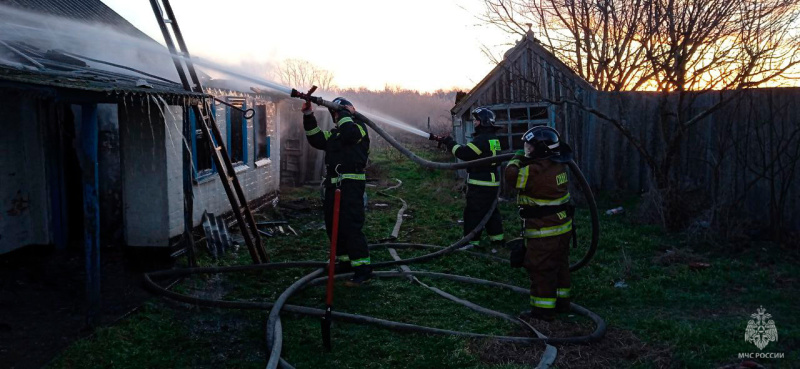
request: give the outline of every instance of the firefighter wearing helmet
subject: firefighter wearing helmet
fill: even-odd
[[[354,275],[346,284],[353,286],[358,286],[372,278],[372,270],[367,241],[362,230],[365,219],[364,205],[363,201],[366,183],[365,168],[368,160],[370,140],[364,123],[353,118],[355,111],[353,104],[340,96],[332,101],[343,106],[338,110],[328,109],[336,126],[329,131],[323,130],[318,126],[310,102],[306,101],[301,110],[303,114],[303,124],[309,144],[314,148],[325,151],[326,177],[323,183],[324,189],[324,207],[326,230],[330,239],[332,231],[334,196],[336,188],[341,189],[340,212],[337,253],[337,272],[353,271]]]
[[[569,247],[572,234],[572,219],[574,208],[570,202],[567,164],[571,158],[571,148],[561,141],[558,133],[555,129],[545,126],[537,126],[529,130],[523,135],[524,149],[517,152],[505,169],[505,177],[508,187],[518,190],[518,199],[519,213],[524,222],[524,237],[525,245],[522,265],[527,271],[531,282],[530,293],[531,311],[523,313],[523,317],[530,317],[547,321],[553,320],[557,312],[569,311],[570,295]]]
[[[467,168],[468,177],[467,183],[466,206],[463,213],[464,225],[463,234],[466,235],[476,227],[489,210],[497,197],[497,191],[500,184],[500,174],[498,169],[501,162]],[[480,107],[473,110],[474,127],[473,140],[465,145],[458,145],[452,137],[447,137],[442,141],[457,159],[467,161],[496,156],[502,150],[500,142],[495,132],[500,128],[495,123],[495,114],[490,109]],[[504,245],[504,238],[501,215],[496,207],[485,227],[492,246],[498,247]],[[475,246],[479,244],[482,231],[479,231],[471,241],[470,245]]]

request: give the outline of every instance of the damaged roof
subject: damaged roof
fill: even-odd
[[[144,39],[152,40],[152,39],[106,5],[101,0],[0,0],[0,5],[3,5],[42,14],[47,14],[89,23],[98,23],[110,26],[116,30],[131,36]]]
[[[132,74],[127,74],[90,67],[81,56],[60,51],[50,50],[44,52],[24,43],[8,43],[0,40],[0,81],[5,81],[97,92],[116,93],[149,93],[194,96],[204,95],[184,90],[180,84],[160,77],[131,69]]]
[[[204,96],[204,95],[184,90],[181,85],[143,79],[125,75],[94,70],[59,71],[55,70],[33,70],[25,68],[16,68],[0,64],[0,87],[3,81],[44,86],[81,90],[85,91],[113,93],[117,94],[132,93],[162,94],[192,96]]]

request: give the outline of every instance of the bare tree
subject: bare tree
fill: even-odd
[[[478,17],[483,21],[497,26],[510,33],[525,34],[527,26],[534,26],[538,39],[542,41],[545,47],[596,88],[603,91],[636,90],[645,84],[652,77],[640,37],[644,25],[642,21],[644,9],[641,0],[576,0],[572,1],[554,0],[485,0],[486,12]]]
[[[663,149],[654,151],[637,136],[631,133],[624,111],[604,112],[583,104],[567,92],[559,99],[549,101],[556,104],[573,104],[611,123],[637,150],[651,169],[657,189],[663,192],[667,226],[674,229],[683,222],[678,211],[680,191],[673,168],[686,140],[690,128],[740,96],[741,90],[772,84],[784,83],[795,78],[800,66],[800,33],[797,28],[800,17],[800,4],[793,0],[485,0],[486,12],[479,18],[509,32],[521,34],[526,32],[525,24],[533,26],[544,47],[558,57],[594,87],[601,91],[646,90],[660,91],[661,100],[657,117]],[[700,97],[712,90],[730,90],[734,93],[719,94],[720,99],[703,99],[706,103],[698,104]],[[525,78],[525,73],[509,71],[527,83],[536,83]]]
[[[333,82],[334,76],[330,70],[323,69],[308,61],[299,59],[286,59],[281,62],[274,72],[283,84],[300,89],[308,89],[314,84],[322,90],[331,90],[336,87]]]

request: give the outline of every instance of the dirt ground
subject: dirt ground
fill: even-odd
[[[584,345],[578,344],[555,345],[558,351],[554,364],[559,368],[605,368],[614,367],[621,361],[625,361],[629,365],[636,362],[647,363],[657,368],[669,368],[672,364],[670,347],[659,345],[647,344],[630,331],[609,327],[603,339],[598,342]],[[482,362],[494,364],[504,364],[513,363],[534,365],[538,363],[544,351],[544,344],[527,345],[501,342],[494,340],[476,340],[471,343],[470,349],[478,353]],[[591,333],[593,328],[592,323],[557,320],[553,322],[530,321],[530,323],[544,334],[551,337],[564,337],[585,335]],[[519,335],[530,335],[520,330]]]
[[[30,246],[25,248],[0,256],[0,368],[40,368],[76,339],[90,335],[94,329],[86,323],[88,306],[85,291],[85,266],[83,254],[79,251],[57,250],[51,246]],[[102,305],[100,313],[94,322],[94,327],[110,325],[136,308],[150,296],[141,286],[142,270],[137,262],[124,260],[142,260],[142,254],[133,258],[124,255],[120,249],[104,248],[101,252],[101,275]],[[158,266],[150,267],[156,269],[170,264],[169,259],[160,254]],[[153,260],[152,252],[148,259]]]

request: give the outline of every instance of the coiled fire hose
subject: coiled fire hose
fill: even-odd
[[[325,315],[325,310],[303,306],[285,304],[288,298],[298,291],[325,282],[326,278],[319,278],[325,271],[326,263],[321,261],[295,261],[251,265],[164,270],[144,274],[145,286],[155,294],[177,301],[200,306],[220,308],[270,310],[266,330],[267,350],[269,354],[268,368],[294,368],[280,356],[283,342],[280,312],[284,311],[319,318]],[[290,285],[274,302],[232,301],[200,298],[174,292],[160,286],[153,279],[184,277],[199,274],[218,274],[279,269],[285,268],[318,268]],[[587,309],[572,302],[571,310],[592,320],[595,324],[595,329],[590,335],[558,338],[498,336],[428,327],[333,311],[332,316],[335,320],[352,323],[373,325],[397,331],[431,334],[442,334],[473,338],[490,338],[501,341],[519,343],[588,343],[602,338],[606,330],[606,325],[603,319]],[[497,205],[497,199],[475,228],[456,242],[446,247],[414,243],[385,243],[370,245],[370,250],[382,248],[407,249],[440,249],[418,257],[376,263],[372,264],[375,269],[426,262],[455,251],[466,244],[485,226]],[[404,155],[419,165],[434,169],[453,170],[510,160],[513,154],[504,154],[493,157],[466,162],[454,163],[433,162],[419,157],[408,149],[362,114],[356,112],[356,119],[360,119]],[[572,272],[586,265],[596,252],[599,235],[599,217],[595,201],[588,183],[575,162],[571,160],[568,164],[587,200],[592,220],[592,239],[587,253],[577,262],[569,267]],[[530,294],[528,289],[497,282],[457,275],[419,271],[407,271],[399,272],[377,271],[373,274],[378,278],[405,277],[409,275],[448,279],[454,281],[508,289],[524,295]],[[306,96],[302,98],[330,108],[338,109],[340,105],[315,97]],[[348,278],[352,273],[335,275],[335,279]],[[477,254],[492,260],[498,259],[489,255]]]

